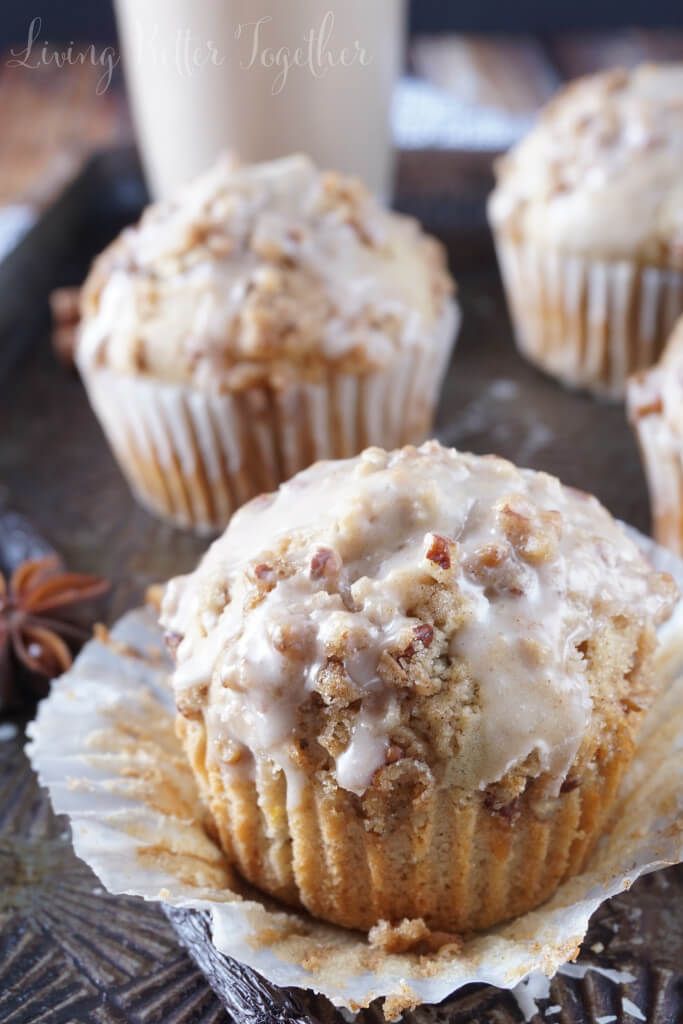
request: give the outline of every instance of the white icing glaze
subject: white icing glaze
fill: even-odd
[[[575,757],[590,720],[592,703],[579,645],[613,615],[626,614],[646,622],[667,608],[667,599],[632,541],[595,499],[563,487],[554,477],[519,469],[501,459],[460,454],[432,442],[392,453],[370,448],[356,459],[315,465],[284,484],[276,494],[260,497],[239,511],[192,575],[169,583],[161,621],[180,636],[174,684],[179,700],[200,683],[208,686],[209,738],[227,738],[280,765],[295,788],[297,772],[291,757],[299,710],[320,684],[322,668],[330,658],[341,661],[360,702],[348,744],[336,761],[337,784],[361,795],[385,760],[398,713],[399,692],[378,669],[383,655],[406,647],[423,621],[415,615],[416,587],[443,587],[462,596],[463,617],[447,638],[449,658],[460,664],[476,687],[479,698],[452,754],[452,778],[469,791],[487,786],[533,756],[556,790]],[[481,567],[483,550],[503,552],[493,576]],[[258,573],[276,572],[277,582],[265,595],[254,582]],[[277,576],[278,557],[290,574]]]
[[[607,72],[573,82],[549,105],[530,134],[499,163],[498,183],[488,206],[493,225],[523,233],[527,237],[573,252],[632,258],[639,255],[658,263],[681,262],[678,248],[683,242],[683,181],[680,170],[683,153],[683,64],[639,67],[632,72]]]
[[[81,363],[100,359],[119,372],[146,372],[170,381],[188,380],[209,390],[238,384],[247,364],[316,356],[335,361],[350,353],[361,352],[374,367],[386,364],[397,347],[425,344],[442,311],[450,283],[434,242],[423,235],[415,221],[386,210],[355,180],[321,174],[305,156],[297,156],[243,168],[225,158],[171,201],[150,206],[137,227],[128,229],[102,256],[85,287],[85,306],[79,342]],[[259,296],[258,308],[253,313],[248,302]]]

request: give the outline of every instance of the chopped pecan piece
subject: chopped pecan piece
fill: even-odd
[[[341,567],[341,561],[338,555],[333,549],[322,547],[316,551],[311,560],[310,567],[310,575],[311,579],[316,580],[323,578],[329,578],[337,574]]]
[[[484,801],[484,805],[489,812],[508,822],[512,823],[519,815],[520,811],[520,798],[516,797],[506,803],[500,804],[496,799],[493,794],[489,792],[485,796]]]
[[[415,654],[417,649],[415,645],[416,643],[425,648],[430,646],[433,640],[434,632],[433,628],[430,624],[425,623],[417,625],[413,629],[413,638],[401,654],[401,658],[410,658]]]
[[[415,627],[413,631],[416,640],[418,640],[424,647],[428,647],[432,642],[434,633],[433,628],[430,624],[425,623]]]
[[[437,534],[429,534],[429,543],[426,555],[427,559],[437,565],[445,571],[451,569],[451,552],[450,548],[452,543],[449,539]]]
[[[577,788],[580,784],[578,780],[574,778],[568,776],[563,782],[560,788],[560,793],[565,794],[571,792]]]

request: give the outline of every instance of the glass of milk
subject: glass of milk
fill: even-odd
[[[390,108],[393,89],[403,58],[406,0],[115,0],[126,77],[142,158],[151,192],[158,199],[208,167],[221,151],[230,150],[247,163],[299,152],[308,153],[322,168],[358,174],[382,199],[390,196],[392,175]]]

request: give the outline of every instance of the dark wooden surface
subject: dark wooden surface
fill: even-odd
[[[29,237],[17,256],[32,272],[12,275],[11,296],[0,277],[0,302],[24,310],[24,316],[0,318],[0,350],[13,354],[0,381],[0,500],[26,514],[73,568],[106,574],[114,582],[107,613],[111,621],[140,600],[148,584],[192,567],[205,543],[155,521],[134,504],[111,456],[76,377],[55,360],[49,343],[48,288],[80,281],[91,257],[136,210],[143,195],[134,165],[125,154],[95,168],[69,199],[67,239],[51,246]],[[160,910],[134,900],[109,897],[71,853],[62,825],[54,821],[20,751],[20,739],[0,741],[0,1020],[4,1022],[171,1022],[175,1024],[226,1020],[219,1002],[176,941]],[[566,482],[596,493],[615,514],[644,530],[647,526],[647,495],[636,449],[620,406],[608,406],[566,391],[525,364],[516,354],[491,246],[481,220],[481,194],[470,199],[460,232],[458,211],[414,195],[402,195],[401,204],[421,213],[448,245],[464,312],[464,327],[444,388],[436,432],[442,441],[479,452],[495,451],[526,465],[558,473]],[[602,910],[589,939],[605,946],[596,959],[609,966],[629,967],[637,978],[626,993],[656,1024],[671,1024],[683,1018],[680,969],[683,955],[680,870],[674,869],[637,887]],[[549,1001],[562,1007],[561,1021],[590,1021],[613,1012],[621,1020],[619,989],[592,974],[585,981],[557,978]],[[440,1010],[442,1022],[521,1020],[509,994],[487,989],[458,995]],[[286,1020],[276,1005],[248,1017],[231,996],[230,975],[201,941],[201,922],[180,919],[173,921],[239,1020]],[[298,995],[295,1006],[313,1020],[340,1020],[326,1003]],[[437,1019],[426,1011],[413,1020]]]

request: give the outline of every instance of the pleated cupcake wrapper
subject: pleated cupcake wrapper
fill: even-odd
[[[459,321],[457,306],[449,302],[432,339],[404,350],[384,369],[359,376],[330,370],[320,382],[291,384],[279,388],[261,387],[233,393],[213,394],[188,387],[120,373],[81,362],[80,369],[93,406],[121,468],[137,498],[153,513],[201,533],[223,528],[236,508],[257,494],[275,489],[279,483],[318,459],[347,458],[374,444],[390,449],[428,437]]]
[[[512,238],[503,231],[494,232],[499,263],[519,349],[533,363],[570,386],[584,388],[607,398],[623,398],[627,376],[656,362],[676,320],[683,311],[683,271],[638,265],[635,261],[589,259]]]
[[[641,413],[643,404],[642,387],[637,379],[632,379],[628,385],[627,400],[629,415],[635,431],[648,484],[654,536],[659,543],[679,554],[683,554],[683,442],[674,433],[661,412],[652,410]]]
[[[287,903],[344,926],[368,929],[378,921],[422,917],[433,930],[467,932],[528,912],[552,895],[563,878],[579,872],[612,805],[619,781],[632,756],[632,743],[627,731],[611,738],[616,755],[603,766],[602,775],[562,796],[555,811],[542,821],[525,809],[512,821],[488,811],[481,798],[459,806],[445,789],[421,795],[417,805],[402,799],[402,819],[389,807],[380,833],[367,829],[354,796],[333,786],[295,780],[296,801],[289,800],[285,774],[270,762],[258,761],[252,774],[220,767],[207,754],[206,733],[202,722],[180,720],[180,734],[207,806],[211,808],[222,845],[241,874],[252,883]]]
[[[461,951],[421,956],[389,954],[372,947],[361,933],[329,925],[247,891],[231,870],[202,813],[195,778],[175,734],[173,705],[161,635],[151,611],[130,612],[113,631],[114,644],[88,643],[71,670],[55,683],[30,729],[29,755],[58,812],[69,815],[76,853],[91,866],[107,888],[209,913],[216,949],[252,967],[276,985],[316,989],[337,1004],[356,1009],[383,995],[390,998],[388,1017],[418,1002],[436,1003],[466,984],[480,982],[511,989],[525,1009],[533,1008],[533,994],[548,995],[543,976],[553,976],[574,955],[587,929],[589,917],[605,899],[629,887],[640,874],[683,859],[683,764],[680,753],[683,736],[683,612],[680,605],[672,620],[662,628],[657,668],[668,684],[641,730],[635,757],[621,782],[612,825],[578,875],[561,884],[555,895],[538,909],[466,941]],[[333,876],[336,839],[343,843],[332,809],[314,818],[327,832],[324,845],[312,827],[308,862],[311,875],[317,872],[316,857]],[[274,878],[283,880],[283,895],[287,894],[289,816],[270,814],[268,853]],[[683,585],[683,565],[673,555],[639,538],[658,568],[671,570]],[[451,863],[444,852],[441,864],[470,899],[472,863]],[[543,843],[547,861],[568,856],[560,825]],[[280,801],[281,776],[260,779],[262,803]],[[248,843],[250,825],[247,814],[234,841]],[[502,899],[509,875],[505,872],[489,900]],[[529,872],[524,851],[520,850],[517,865]],[[366,876],[361,871],[355,891],[364,890]],[[467,826],[475,837],[480,822],[473,819]],[[537,850],[534,871],[542,863]],[[423,845],[412,851],[421,857]],[[253,801],[244,805],[253,814]]]

